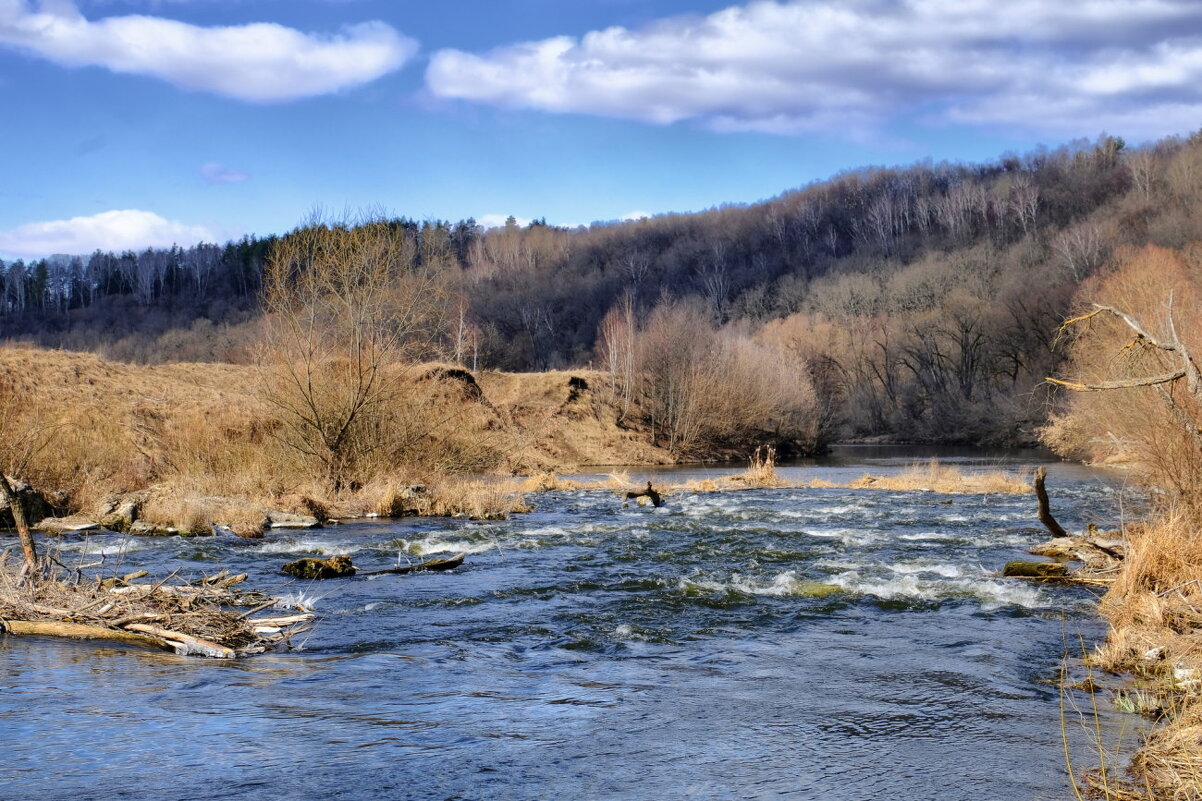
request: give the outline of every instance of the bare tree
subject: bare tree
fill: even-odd
[[[597,351],[603,366],[609,376],[609,390],[611,399],[619,409],[617,423],[621,425],[630,411],[638,381],[637,366],[637,331],[633,299],[628,292],[603,318],[599,331]]]
[[[1168,390],[1169,386],[1182,382],[1194,403],[1202,403],[1202,373],[1188,348],[1178,334],[1173,309],[1173,294],[1170,290],[1166,306],[1167,337],[1159,337],[1152,334],[1137,320],[1125,312],[1108,305],[1094,304],[1093,310],[1065,321],[1062,328],[1066,329],[1100,316],[1108,316],[1119,321],[1134,334],[1134,339],[1125,347],[1168,359],[1167,370],[1157,373],[1097,382],[1067,380],[1049,377],[1048,382],[1076,391],[1100,391],[1149,387],[1155,388],[1175,420],[1202,450],[1202,431],[1197,420],[1182,407]]]
[[[1060,332],[1073,335],[1069,366],[1073,378],[1049,378],[1048,382],[1075,391],[1064,412],[1054,417],[1045,438],[1057,447],[1094,459],[1116,455],[1138,461],[1147,477],[1171,497],[1202,511],[1202,370],[1195,358],[1200,343],[1195,327],[1188,324],[1202,310],[1202,290],[1188,262],[1175,252],[1153,248],[1125,254],[1118,270],[1101,281],[1091,293],[1094,302],[1088,310],[1064,322]]]
[[[30,527],[30,521],[16,479],[27,476],[37,456],[49,443],[53,428],[33,406],[26,394],[8,380],[0,379],[0,498],[6,502],[13,517],[24,557],[24,572],[29,575],[38,569],[38,555]]]
[[[263,299],[266,318],[264,337],[259,352],[263,398],[281,412],[281,440],[298,452],[317,461],[335,492],[354,479],[366,458],[388,444],[381,425],[393,405],[401,401],[406,381],[404,366],[433,352],[442,333],[446,299],[440,274],[415,262],[415,244],[400,227],[378,219],[330,224],[316,218],[284,237],[275,247],[265,269]]]
[[[1084,223],[1061,232],[1055,239],[1052,244],[1054,250],[1060,258],[1061,262],[1073,280],[1078,282],[1092,274],[1104,264],[1110,253],[1110,246],[1099,227],[1091,223]]]
[[[1133,184],[1144,201],[1150,201],[1158,180],[1159,160],[1154,152],[1148,148],[1138,150],[1128,151],[1125,163],[1130,173]]]

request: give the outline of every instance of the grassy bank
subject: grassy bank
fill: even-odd
[[[1118,253],[1116,266],[1082,289],[1078,313],[1063,324],[1060,335],[1070,354],[1062,375],[1052,381],[1070,391],[1044,434],[1045,442],[1062,454],[1097,463],[1121,461],[1129,465],[1131,477],[1151,493],[1152,509],[1147,521],[1124,526],[1127,554],[1099,609],[1111,625],[1107,640],[1093,658],[1103,669],[1133,673],[1135,685],[1121,691],[1115,699],[1120,708],[1145,713],[1159,721],[1133,759],[1126,782],[1109,779],[1100,791],[1108,798],[1162,800],[1202,799],[1202,586],[1202,379],[1202,371],[1192,355],[1202,350],[1202,334],[1194,323],[1202,316],[1202,252],[1194,244],[1178,250],[1146,248]]]
[[[50,492],[58,512],[102,518],[120,498],[135,497],[144,523],[189,532],[214,523],[249,533],[262,524],[265,509],[300,515],[348,516],[414,514],[496,517],[525,507],[515,486],[467,478],[479,474],[515,475],[571,471],[590,464],[665,464],[674,462],[673,454],[649,444],[649,436],[632,423],[617,426],[618,412],[591,387],[603,378],[589,371],[510,374],[484,372],[465,378],[438,365],[411,366],[401,378],[405,394],[394,419],[405,440],[405,459],[382,455],[360,465],[360,479],[333,492],[312,459],[287,443],[285,423],[260,392],[262,377],[254,366],[197,363],[142,366],[106,361],[92,354],[0,347],[0,385],[12,389],[6,428],[11,432],[38,430],[46,442],[21,477]]]
[[[843,489],[906,492],[928,492],[944,494],[1029,494],[1032,490],[1031,477],[1023,473],[998,470],[968,472],[933,461],[911,465],[899,473],[891,475],[864,475],[854,481],[839,483],[821,479],[790,481],[777,473],[774,455],[767,449],[760,449],[753,454],[747,471],[711,478],[697,479],[679,483],[661,483],[654,486],[665,495],[684,493],[710,493],[757,489]],[[575,481],[549,472],[530,477],[516,486],[520,492],[532,492],[562,490],[597,490],[628,491],[640,488],[624,473],[613,473],[602,479],[587,481]]]
[[[651,444],[650,432],[638,425],[638,415],[616,408],[612,394],[594,390],[605,385],[606,375],[588,371],[512,374],[484,371],[473,375],[437,364],[407,368],[403,409],[397,418],[409,437],[406,460],[379,459],[363,468],[364,479],[332,491],[311,460],[288,444],[280,414],[263,398],[261,373],[254,366],[194,363],[141,366],[109,361],[90,354],[5,346],[0,349],[0,386],[9,386],[16,401],[5,425],[10,431],[40,429],[47,441],[22,477],[51,493],[55,512],[118,524],[113,515],[124,499],[134,499],[143,525],[186,533],[206,533],[213,523],[253,536],[270,516],[281,514],[308,517],[447,515],[494,518],[525,509],[524,493],[570,486],[557,476],[594,464],[661,465],[675,462],[673,453]],[[925,489],[940,492],[1026,492],[1025,480],[1001,474],[965,474],[931,463],[892,477],[866,476],[845,486],[861,489]],[[670,491],[713,491],[741,488],[798,486],[780,478],[770,456],[753,463],[747,473],[666,488]],[[595,488],[625,491],[633,487],[616,476]],[[534,477],[510,482],[469,478],[487,474]],[[834,486],[811,481],[806,487]]]
[[[1099,610],[1111,626],[1106,640],[1088,660],[1104,670],[1131,675],[1135,681],[1115,695],[1114,702],[1120,710],[1146,715],[1158,723],[1135,753],[1125,776],[1091,777],[1093,788],[1101,797],[1134,801],[1195,801],[1202,798],[1202,539],[1190,517],[1179,512],[1167,512],[1150,523],[1126,526],[1127,554],[1116,579],[1102,599]]]

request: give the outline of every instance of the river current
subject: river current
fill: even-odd
[[[674,495],[663,508],[625,507],[614,492],[586,491],[530,495],[534,512],[501,522],[446,520],[362,521],[310,532],[275,531],[259,542],[225,538],[67,538],[60,543],[63,561],[106,557],[106,570],[178,571],[193,578],[225,568],[252,574],[248,586],[312,605],[321,618],[299,650],[225,662],[34,638],[0,638],[0,799],[558,799],[992,799],[1068,798],[1057,675],[1060,657],[1102,636],[1091,590],[1027,584],[990,575],[1043,538],[1030,496],[806,489]],[[1119,493],[1112,475],[1056,463],[1048,478],[1056,511],[1067,529],[1117,520]],[[297,583],[276,572],[285,560],[349,552],[361,570],[462,550],[470,555],[456,572]],[[779,470],[787,478],[845,480],[899,469],[914,455],[845,448],[832,460]],[[1029,466],[1038,456],[947,456],[966,470]],[[665,481],[730,472],[712,468],[632,476]],[[1086,735],[1071,719],[1067,728],[1073,750],[1088,762]],[[1115,733],[1123,722],[1103,711],[1102,728]]]

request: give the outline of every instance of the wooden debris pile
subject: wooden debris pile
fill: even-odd
[[[13,635],[37,635],[122,643],[191,655],[219,658],[234,658],[290,646],[292,637],[307,629],[314,616],[304,611],[280,615],[253,617],[274,604],[276,599],[238,587],[248,578],[245,574],[229,575],[227,571],[187,584],[168,584],[174,575],[156,583],[135,583],[147,576],[145,570],[113,578],[85,577],[81,571],[60,571],[18,581],[18,566],[4,555],[0,555],[0,631]]]
[[[1014,561],[1006,563],[1001,576],[1106,586],[1113,582],[1119,571],[1126,554],[1126,544],[1119,531],[1102,531],[1092,524],[1081,535],[1072,535],[1061,526],[1052,513],[1046,488],[1046,469],[1041,466],[1034,473],[1034,489],[1037,499],[1037,517],[1054,539],[1033,546],[1029,552],[1035,555],[1048,557],[1062,561],[1044,562]],[[1082,567],[1070,570],[1064,560],[1080,562]]]

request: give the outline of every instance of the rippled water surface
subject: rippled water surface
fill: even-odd
[[[62,541],[64,557],[79,560],[105,553],[109,565],[197,575],[224,567],[251,573],[251,586],[312,602],[322,618],[299,651],[226,663],[36,639],[0,638],[0,799],[550,798],[1053,799],[1067,798],[1056,673],[1061,652],[1101,636],[1089,591],[1007,582],[989,575],[1042,538],[1029,496],[967,496],[830,489],[676,495],[662,509],[626,508],[609,492],[569,492],[531,496],[536,512],[500,523],[441,520],[354,523],[307,533],[275,532],[265,540],[94,537]],[[290,583],[276,572],[281,562],[304,555],[350,553],[360,568],[388,567],[400,559],[468,550],[466,566],[453,573]],[[1114,520],[1112,479],[1081,468],[1055,466],[1053,496],[1065,527]],[[850,449],[826,464],[784,469],[791,478],[854,476],[897,469],[903,459],[876,451]],[[966,470],[987,466],[965,455]]]

